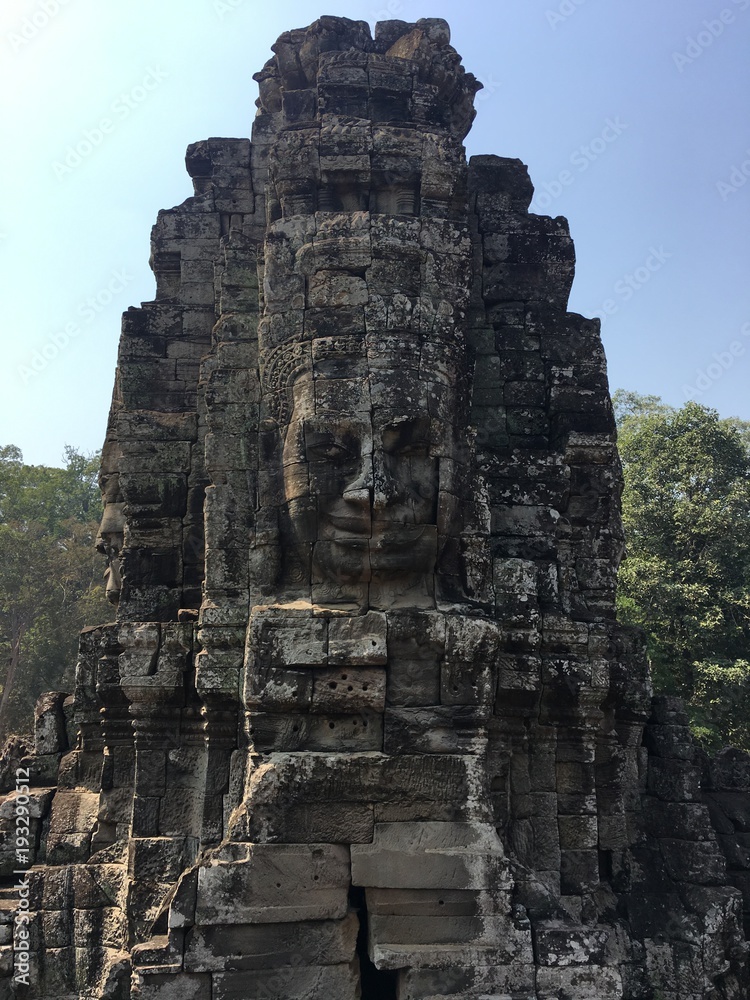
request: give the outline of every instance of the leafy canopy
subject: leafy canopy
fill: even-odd
[[[102,585],[102,561],[93,548],[101,515],[101,500],[97,483],[98,455],[83,455],[66,446],[63,467],[28,466],[17,446],[0,447],[0,691],[0,742],[13,731],[29,730],[36,698],[45,690],[71,688],[78,636],[83,625],[105,621],[111,616]]]
[[[618,604],[621,618],[646,630],[655,685],[661,691],[680,694],[687,702],[696,734],[710,749],[729,742],[750,750],[750,541],[750,436],[747,423],[719,418],[717,412],[690,401],[679,410],[663,404],[657,397],[618,392],[614,398],[624,476],[623,513],[628,555],[621,569]]]

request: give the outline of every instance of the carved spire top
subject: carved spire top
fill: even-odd
[[[284,33],[272,47],[275,55],[254,78],[260,87],[259,114],[282,114],[287,126],[321,119],[327,115],[432,129],[445,129],[462,140],[470,129],[475,113],[472,100],[482,85],[464,69],[459,55],[450,44],[450,28],[443,19],[421,19],[415,23],[388,21],[377,24],[374,39],[366,22],[337,17],[323,17],[307,28]]]

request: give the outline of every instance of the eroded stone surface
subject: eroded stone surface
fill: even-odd
[[[125,312],[101,474],[105,513],[96,544],[108,560],[108,590],[118,622],[82,633],[74,701],[50,694],[39,706],[33,754],[12,746],[1,770],[10,791],[15,766],[27,769],[33,854],[28,893],[35,959],[24,995],[45,1000],[231,1000],[480,999],[493,1000],[742,1000],[750,989],[743,925],[750,911],[750,762],[732,750],[707,763],[697,755],[678,701],[652,698],[641,639],[615,621],[614,584],[624,545],[618,503],[621,480],[599,323],[566,311],[575,258],[566,220],[528,215],[534,188],[520,160],[464,154],[478,82],[464,71],[444,20],[367,24],[326,16],[279,39],[258,80],[260,95],[252,139],[209,139],[189,146],[186,161],[196,195],[159,216],[151,238],[156,300]],[[15,900],[5,889],[0,896],[0,973],[11,975]],[[10,832],[20,799],[14,789],[0,807],[2,830]],[[14,871],[13,840],[6,836],[0,856],[6,878]]]

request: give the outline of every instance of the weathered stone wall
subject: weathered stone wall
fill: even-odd
[[[74,699],[50,695],[39,706],[34,752],[13,751],[31,771],[30,820],[36,853],[27,881],[33,950],[31,985],[9,988],[36,999],[343,1000],[497,997],[503,1000],[742,1000],[750,989],[742,914],[750,912],[748,761],[731,750],[709,763],[696,752],[679,702],[652,698],[641,637],[615,622],[616,573],[624,546],[619,511],[621,476],[598,321],[566,312],[576,260],[566,221],[528,214],[534,188],[520,160],[464,156],[478,83],[464,71],[444,21],[385,22],[372,37],[364,22],[324,18],[281,37],[261,74],[253,139],[211,139],[189,146],[186,161],[196,196],[160,215],[151,240],[157,299],[125,314],[101,476],[106,507],[99,537],[118,621],[82,633]],[[0,805],[1,847],[0,962],[12,974],[14,791]],[[2,771],[12,788],[12,753]]]

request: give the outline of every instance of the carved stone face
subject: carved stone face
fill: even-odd
[[[437,556],[438,461],[430,442],[451,432],[436,428],[428,413],[427,389],[408,372],[389,371],[386,385],[376,386],[372,380],[338,379],[321,386],[311,381],[296,388],[292,420],[285,435],[283,452],[284,486],[290,525],[298,546],[311,548],[312,582],[358,601],[364,598],[372,607],[429,606],[434,590],[433,577]]]
[[[125,520],[122,503],[107,503],[105,508],[96,541],[96,549],[107,558],[107,564],[104,574],[106,595],[109,602],[115,604],[119,602],[122,585],[121,560],[121,553],[124,541],[124,532]]]

